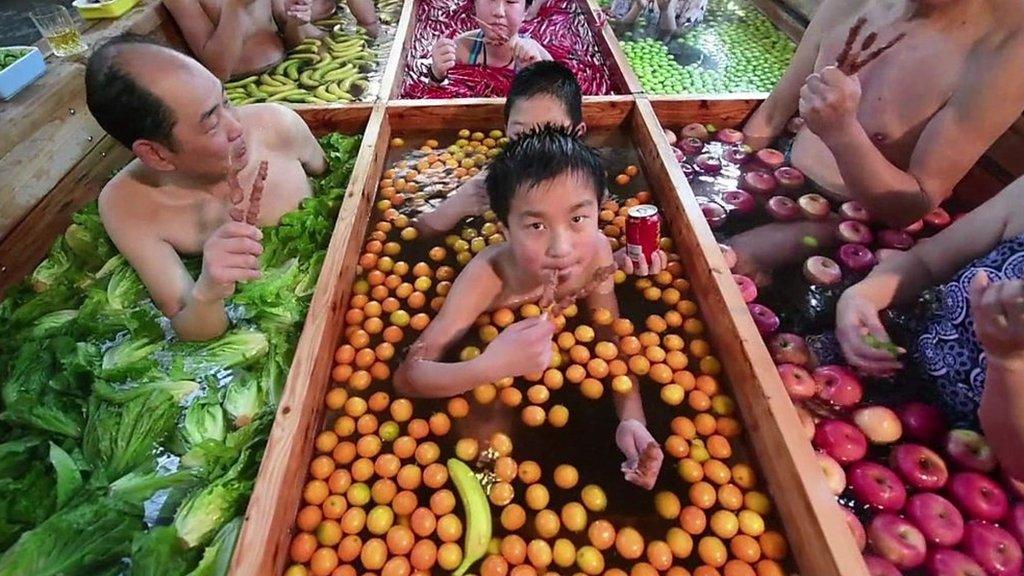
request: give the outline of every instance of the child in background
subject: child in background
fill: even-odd
[[[460,35],[454,39],[443,37],[437,40],[432,50],[430,70],[431,78],[436,82],[443,82],[452,68],[457,64],[486,66],[518,69],[538,61],[552,59],[550,54],[537,41],[518,35],[523,22],[526,0],[475,0],[475,16],[482,27]]]
[[[682,32],[702,21],[707,8],[707,0],[656,0],[658,12],[657,26],[660,36],[665,39]],[[640,15],[652,9],[655,0],[616,0],[611,4],[610,15],[612,19],[626,26],[632,26]]]
[[[346,0],[346,4],[359,26],[363,28],[373,37],[377,37],[380,32],[380,26],[373,0]],[[337,0],[312,0],[312,15],[311,19],[313,22],[329,18],[334,14],[337,8]]]
[[[605,192],[605,175],[599,155],[564,128],[546,126],[514,139],[491,166],[486,181],[489,199],[507,242],[489,247],[477,255],[456,278],[445,302],[440,311],[410,349],[410,355],[395,372],[395,391],[404,396],[440,398],[462,394],[481,384],[545,371],[550,365],[554,323],[544,314],[509,325],[476,359],[460,362],[443,361],[453,344],[460,340],[483,312],[537,301],[542,307],[579,292],[614,261],[611,249],[599,226],[598,209]],[[663,456],[657,442],[647,429],[641,399],[636,385],[627,393],[614,395],[619,421],[615,441],[626,458],[622,468],[626,480],[650,490],[657,478]],[[604,308],[617,318],[619,310],[612,279],[607,277],[589,292],[581,306],[590,311]],[[615,335],[605,326],[597,326],[597,339],[615,342]]]

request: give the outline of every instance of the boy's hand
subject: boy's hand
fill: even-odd
[[[1024,368],[1024,280],[1006,280],[993,283],[985,272],[981,271],[972,280],[970,287],[970,306],[976,334],[990,362],[995,361]]]
[[[903,365],[884,343],[891,343],[890,338],[880,321],[879,310],[870,302],[857,293],[853,288],[842,293],[836,309],[836,324],[835,333],[844,356],[848,363],[855,368],[868,374],[882,376],[890,374],[901,369]]]
[[[659,445],[642,423],[634,419],[628,419],[620,422],[616,432],[616,443],[626,459],[621,468],[627,481],[648,490],[652,489],[658,477],[663,459],[663,453]]]
[[[519,68],[525,67],[531,64],[545,59],[544,53],[535,42],[522,40],[517,38],[513,47],[514,55]]]
[[[628,255],[625,247],[618,249],[613,255],[614,260],[619,269],[629,275],[647,276],[660,273],[666,266],[668,261],[668,255],[662,250],[658,250],[652,253],[650,266],[646,263],[646,258],[642,259],[635,267],[632,260]]]
[[[554,324],[542,316],[516,322],[499,334],[497,338],[488,345],[482,357],[487,357],[488,361],[493,363],[500,378],[511,376],[515,377],[542,372],[549,367],[552,353],[551,347],[554,330]]]
[[[285,10],[288,17],[302,23],[310,23],[312,16],[312,0],[285,0]]]
[[[259,229],[243,222],[232,222],[220,226],[204,244],[202,270],[194,288],[194,293],[200,300],[213,300],[229,298],[233,293],[237,282],[260,278],[258,256],[264,251],[261,244],[262,234]]]
[[[456,62],[456,44],[454,40],[449,38],[440,38],[435,44],[432,51],[432,57],[431,66],[434,76],[438,79],[444,79]]]
[[[857,114],[861,97],[861,85],[857,76],[848,76],[832,65],[818,73],[810,74],[799,93],[799,112],[809,130],[828,144],[831,136],[845,130],[857,121]]]

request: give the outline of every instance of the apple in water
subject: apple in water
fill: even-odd
[[[685,177],[688,181],[692,180],[696,173],[696,171],[693,166],[683,161],[685,158],[685,156],[681,158],[677,157],[677,159],[680,163],[680,167]],[[677,149],[679,148],[673,148],[674,151],[678,151],[681,156],[682,152]]]
[[[707,129],[703,124],[697,123],[692,123],[683,127],[679,132],[680,139],[691,138],[695,138],[705,142],[709,137],[709,133]]]
[[[940,207],[939,206],[923,218],[924,224],[934,229],[940,230],[951,225],[952,219],[946,210]]]
[[[903,444],[893,448],[889,457],[890,466],[910,485],[920,490],[938,490],[945,485],[949,477],[948,470],[945,463],[940,456],[929,448],[916,444]]]
[[[1022,551],[1020,545],[1009,532],[995,525],[973,519],[965,526],[962,549],[982,567],[989,575],[1002,576],[1020,576],[1022,565]]]
[[[838,284],[842,278],[842,273],[838,264],[833,260],[827,257],[819,255],[815,255],[808,258],[805,262],[803,268],[803,274],[806,280],[813,285],[826,286]]]
[[[803,214],[807,219],[816,220],[821,220],[827,217],[830,211],[830,207],[828,201],[822,195],[815,193],[808,193],[799,197],[797,201]]]
[[[811,361],[811,353],[804,338],[796,334],[790,333],[777,333],[768,343],[769,350],[776,364],[783,364],[788,363],[806,367]],[[811,379],[809,373],[807,378]],[[811,381],[813,385],[813,379]]]
[[[720,159],[713,155],[704,153],[706,154],[700,154],[695,160],[695,164],[698,170],[699,170],[706,174],[716,174],[721,171],[722,166]]]
[[[873,238],[870,228],[865,224],[856,220],[844,220],[838,226],[838,233],[842,242],[849,243],[861,244],[865,245],[870,244]]]
[[[739,188],[762,198],[766,198],[773,194],[777,187],[777,182],[772,174],[757,170],[741,173],[738,184]]]
[[[784,222],[797,220],[802,216],[799,207],[795,201],[788,197],[784,196],[773,196],[768,199],[766,209],[773,219]]]
[[[954,474],[949,480],[948,489],[951,497],[958,507],[969,518],[994,522],[998,521],[1005,517],[1009,510],[1009,502],[1005,492],[995,481],[984,475],[973,471],[965,471]]]
[[[742,132],[738,130],[728,128],[724,128],[717,131],[714,137],[719,141],[728,144],[739,144],[743,142],[744,136]]]
[[[748,303],[747,306],[761,335],[766,338],[776,332],[780,324],[780,320],[776,314],[766,306],[756,303]]]
[[[918,220],[907,226],[905,226],[902,231],[912,236],[918,235],[924,228],[924,220]]]
[[[733,274],[733,278],[736,283],[745,302],[749,303],[754,301],[756,299],[758,292],[756,284],[747,276],[737,274]]]
[[[704,148],[704,143],[696,138],[688,137],[678,141],[678,147],[686,156],[693,156],[701,154]]]
[[[795,401],[801,401],[809,399],[813,397],[815,393],[817,385],[807,370],[800,366],[793,364],[781,364],[777,368],[783,384],[790,398]]]
[[[869,554],[865,554],[863,558],[868,569],[869,576],[902,576],[902,573],[890,562],[878,556]]]
[[[841,506],[848,527],[853,535],[859,550],[863,551],[865,548],[867,539],[865,529],[857,516],[852,511],[845,507]]]
[[[885,406],[868,406],[857,409],[852,416],[854,421],[872,444],[890,444],[899,440],[902,435],[902,426],[895,412]]]
[[[897,408],[897,412],[899,416],[907,438],[928,444],[934,444],[940,441],[947,430],[947,424],[941,411],[936,407],[920,402],[909,402]]]
[[[738,166],[744,166],[750,159],[750,154],[741,147],[731,147],[724,150],[722,155],[723,159]]]
[[[774,171],[782,166],[785,161],[785,157],[783,153],[777,150],[770,148],[765,148],[755,152],[755,160],[761,167],[770,171]]]
[[[867,529],[869,542],[874,550],[883,558],[889,561],[899,569],[911,569],[923,564],[926,558],[926,542],[922,533],[908,521],[890,512],[882,512],[873,518]]]
[[[866,455],[868,444],[862,432],[854,426],[843,421],[834,419],[826,419],[817,424],[812,442],[815,447],[823,451],[842,464],[848,464],[860,460]]]
[[[722,253],[725,260],[727,266],[730,270],[736,267],[737,261],[737,256],[734,250],[730,246],[723,244],[719,244],[719,247]]]
[[[885,229],[878,232],[877,237],[879,245],[883,248],[902,250],[908,250],[914,245],[914,241],[910,234],[904,231],[900,230]]]
[[[795,406],[798,418],[807,440],[812,440],[816,432],[816,424],[814,416],[807,410],[801,406]]]
[[[816,451],[815,453],[819,464],[825,477],[827,486],[832,493],[837,496],[841,494],[845,490],[847,482],[846,475],[840,464],[833,458],[824,452]]]
[[[804,186],[806,179],[803,173],[799,170],[795,168],[787,166],[783,166],[776,169],[773,173],[780,187],[785,190],[790,192],[799,190]]]
[[[950,501],[937,494],[926,492],[921,492],[911,497],[908,501],[904,510],[905,515],[914,525],[918,527],[930,543],[942,546],[954,546],[959,543],[963,536],[964,528],[964,520],[962,515]]]
[[[950,431],[947,435],[945,444],[946,452],[955,463],[966,468],[983,472],[990,472],[995,468],[996,460],[994,452],[981,434],[973,430],[959,429]]]
[[[859,244],[843,244],[838,251],[838,256],[840,261],[844,267],[855,272],[866,272],[872,269],[877,263],[875,256],[867,247]]]
[[[860,461],[851,465],[848,471],[848,481],[858,501],[864,504],[888,511],[899,511],[905,504],[907,496],[903,483],[895,473],[883,465],[868,461]]]
[[[709,225],[713,230],[723,225],[727,217],[727,211],[721,206],[714,202],[707,201],[701,203],[701,209],[704,216]]]
[[[753,197],[747,192],[740,190],[731,190],[723,193],[722,198],[725,203],[733,207],[736,212],[741,215],[748,215],[754,212],[757,208],[757,204]]]
[[[851,407],[860,402],[863,396],[863,388],[857,376],[847,367],[836,365],[825,365],[814,370],[813,376],[819,387],[818,397],[840,407]]]
[[[663,132],[670,146],[674,146],[678,140],[676,134],[671,130],[667,128],[663,128]]]
[[[927,576],[987,576],[986,572],[980,565],[968,556],[959,551],[945,548],[931,550],[925,565]]]
[[[853,220],[865,223],[869,222],[870,218],[870,215],[866,209],[859,203],[855,201],[847,201],[840,206],[839,213],[842,218],[846,220]]]

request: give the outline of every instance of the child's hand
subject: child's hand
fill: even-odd
[[[549,367],[552,353],[551,347],[554,330],[554,324],[541,316],[516,322],[500,333],[496,339],[489,344],[482,356],[494,365],[498,378],[522,376],[528,374],[540,374]]]
[[[432,57],[431,68],[436,79],[444,79],[456,62],[456,44],[454,40],[449,38],[440,38],[435,44],[432,51]]]
[[[629,419],[621,421],[616,431],[616,443],[626,458],[621,468],[627,481],[648,490],[652,489],[658,477],[663,459],[663,453],[659,445],[642,423],[634,419]]]
[[[986,273],[981,271],[973,279],[970,286],[971,313],[976,334],[990,362],[994,360],[1024,367],[1024,280],[1007,280],[993,283]]]
[[[312,0],[285,0],[285,10],[288,17],[302,23],[310,23],[312,16]]]
[[[617,267],[628,275],[646,276],[660,273],[666,267],[668,259],[667,254],[660,249],[652,253],[650,267],[643,258],[636,267],[632,260],[628,255],[625,246],[616,251],[613,255]]]

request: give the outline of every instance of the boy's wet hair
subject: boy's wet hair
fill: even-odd
[[[488,168],[488,173],[485,181],[491,208],[501,222],[507,224],[511,202],[516,194],[566,173],[574,173],[587,184],[580,194],[593,194],[599,204],[603,198],[605,187],[605,171],[597,151],[580,140],[569,127],[548,124],[528,131],[510,141],[502,153],[498,155]]]
[[[504,116],[507,123],[512,108],[518,101],[540,95],[550,96],[561,102],[569,116],[573,126],[579,126],[583,121],[581,88],[573,73],[562,64],[552,61],[539,61],[524,68],[516,74],[511,84],[504,108]]]
[[[99,47],[88,59],[85,78],[87,105],[92,115],[103,129],[127,148],[131,148],[135,141],[142,139],[154,141],[174,149],[174,139],[172,133],[176,120],[173,112],[160,97],[139,83],[125,65],[125,59],[132,57],[123,52],[139,45],[158,46],[169,50],[173,49],[141,36],[125,34],[108,41]]]

